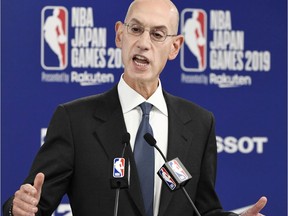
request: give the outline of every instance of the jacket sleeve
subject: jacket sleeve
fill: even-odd
[[[199,181],[196,197],[196,207],[197,205],[202,216],[235,216],[238,215],[231,212],[225,212],[222,207],[215,190],[216,175],[217,169],[217,149],[215,133],[215,122],[214,117],[212,113],[210,113],[210,129],[206,144],[204,153],[203,155]]]
[[[37,154],[34,160],[29,174],[23,183],[24,184],[28,183],[33,184],[36,174],[40,172],[44,173],[45,179],[42,189],[41,199],[38,205],[38,211],[36,215],[51,215],[60,203],[63,195],[67,192],[71,176],[73,173],[73,156],[74,158],[73,135],[70,126],[70,120],[64,106],[59,106],[55,112],[52,118],[47,131],[45,142]],[[3,207],[3,216],[9,216],[9,209],[14,198],[12,197],[7,200]]]

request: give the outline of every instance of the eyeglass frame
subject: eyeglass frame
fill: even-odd
[[[165,33],[165,37],[162,37],[165,39],[161,40],[158,40],[153,37],[151,37],[151,34],[154,32],[150,29],[151,30],[146,29],[143,25],[135,23],[127,23],[125,22],[123,23],[126,28],[127,26],[127,33],[132,35],[135,36],[141,36],[145,31],[149,31],[150,39],[156,42],[160,42],[160,43],[165,41],[167,38],[168,37],[175,37],[179,35],[176,34],[168,34],[166,33],[168,32],[160,30],[164,33]],[[144,31],[139,34],[140,35],[134,34],[135,33],[129,31],[130,28],[128,28],[132,25],[136,25],[142,28],[143,30]],[[155,27],[154,31],[156,29]]]

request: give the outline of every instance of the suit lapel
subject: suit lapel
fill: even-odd
[[[117,91],[117,87],[114,87],[112,90],[107,92],[100,96],[99,104],[102,104],[97,106],[97,110],[94,116],[97,122],[97,127],[95,131],[95,136],[103,148],[112,165],[112,159],[121,155],[123,149],[122,138],[123,134],[127,133],[124,118]],[[145,216],[144,210],[144,206],[141,195],[141,191],[140,187],[133,154],[130,145],[126,150],[126,155],[130,160],[130,171],[131,169],[130,178],[130,186],[127,192],[132,199],[139,210]]]
[[[167,161],[171,160],[177,157],[183,162],[186,158],[187,146],[191,141],[190,132],[186,129],[185,124],[190,121],[191,121],[191,117],[187,116],[181,111],[181,107],[178,107],[174,100],[174,96],[172,96],[164,92],[164,96],[167,104],[168,110],[168,144]],[[171,192],[166,185],[162,184],[160,204],[159,211],[159,216],[164,216],[167,208],[175,192]]]

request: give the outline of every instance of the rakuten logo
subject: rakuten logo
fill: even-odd
[[[217,152],[220,153],[224,152],[230,154],[238,153],[239,152],[245,154],[254,153],[252,152],[259,154],[263,154],[264,150],[264,144],[268,142],[268,137],[248,137],[246,136],[238,138],[231,136],[224,137],[216,136],[217,146]]]

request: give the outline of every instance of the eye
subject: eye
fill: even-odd
[[[165,38],[166,34],[166,32],[162,30],[154,29],[156,30],[151,31],[151,36],[156,40],[163,40]]]
[[[136,24],[132,25],[131,25],[130,29],[131,33],[139,35],[143,33],[143,27],[142,27],[138,25],[134,25]]]

